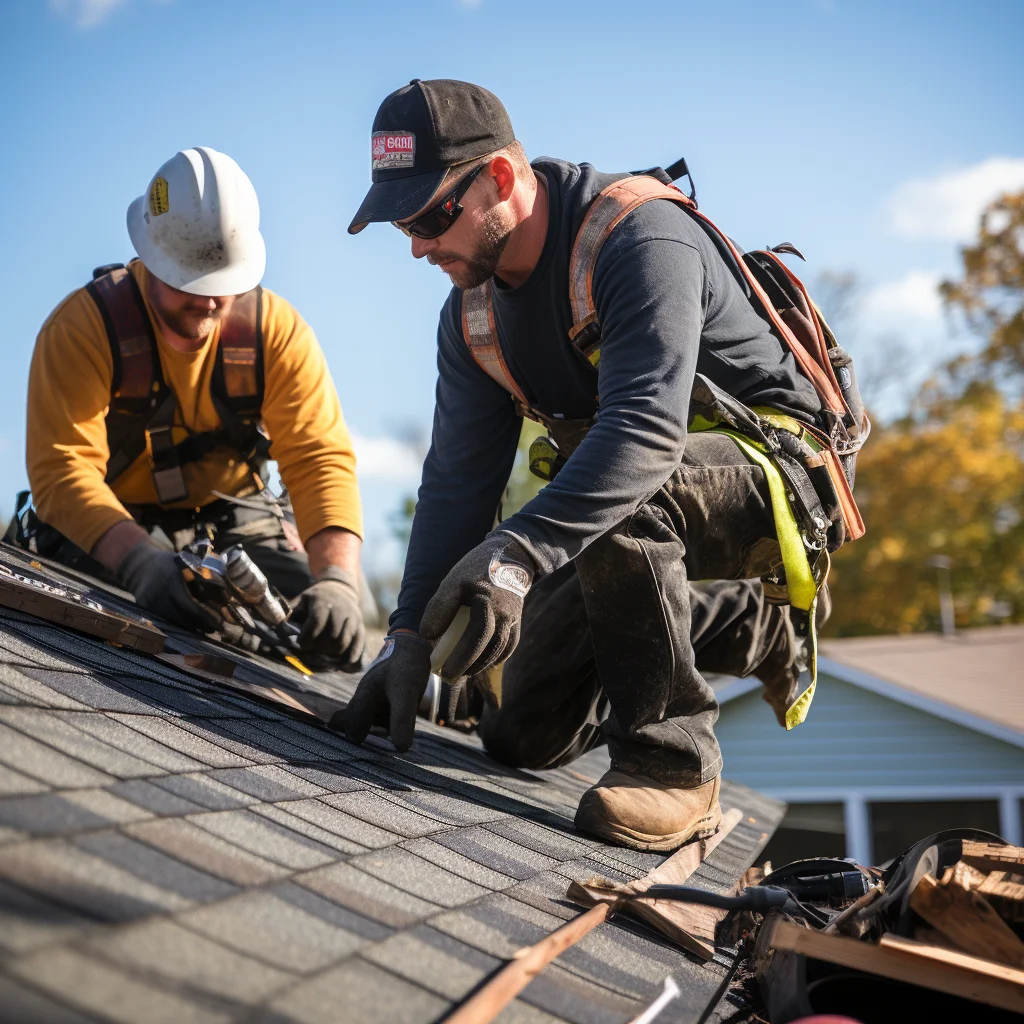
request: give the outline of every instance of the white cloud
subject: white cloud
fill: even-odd
[[[124,5],[128,0],[50,0],[50,8],[60,15],[72,18],[79,29],[90,29],[105,21],[113,12],[117,8]]]
[[[982,210],[1002,193],[1024,190],[1024,158],[992,157],[977,164],[930,178],[909,181],[899,187],[890,199],[891,226],[895,234],[905,237],[939,239],[966,242],[976,235]]]
[[[118,9],[127,5],[130,0],[49,0],[50,9],[60,16],[73,20],[77,28],[84,30],[92,29],[104,22]],[[163,5],[174,2],[174,0],[150,0],[152,4]]]
[[[876,322],[881,318],[903,320],[907,319],[924,320],[937,320],[942,314],[942,305],[938,290],[941,277],[937,273],[921,270],[911,270],[902,279],[877,286],[867,293],[864,299],[864,311],[869,319]]]
[[[368,437],[357,434],[351,434],[357,461],[357,474],[362,478],[418,483],[421,474],[422,458],[414,447],[394,438],[388,437]]]

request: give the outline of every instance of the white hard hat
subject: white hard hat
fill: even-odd
[[[168,286],[193,294],[204,296],[224,296],[247,292],[259,284],[266,266],[266,247],[259,230],[259,203],[251,181],[233,159],[206,146],[179,152],[161,167],[151,181],[146,193],[131,204],[127,213],[127,227],[132,244],[145,267]]]

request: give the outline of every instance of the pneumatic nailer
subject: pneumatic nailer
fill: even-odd
[[[252,650],[273,651],[295,665],[297,661],[299,627],[289,621],[290,609],[286,601],[272,587],[264,574],[240,545],[235,545],[220,553],[215,552],[210,539],[204,538],[195,541],[177,553],[177,559],[190,594],[197,602],[225,623],[222,635],[227,642]]]

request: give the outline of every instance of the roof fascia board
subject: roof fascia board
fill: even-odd
[[[831,675],[839,680],[979,733],[984,734],[1018,748],[1024,748],[1024,734],[961,709],[922,695],[891,682],[851,667],[829,658],[818,657],[819,674]]]

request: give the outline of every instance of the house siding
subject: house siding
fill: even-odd
[[[780,728],[757,690],[723,704],[716,732],[723,752],[725,777],[780,796],[801,788],[835,789],[837,793],[885,787],[1024,787],[1024,750],[822,674],[806,723],[789,732]]]

